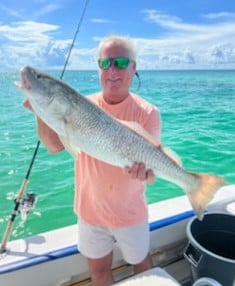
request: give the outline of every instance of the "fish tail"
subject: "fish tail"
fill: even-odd
[[[202,220],[206,206],[212,199],[214,195],[218,190],[219,188],[225,184],[225,181],[220,177],[212,175],[202,174],[193,174],[198,177],[199,180],[199,184],[198,184],[196,189],[192,189],[188,192],[187,193],[189,200],[191,203],[194,210],[194,211],[200,220]]]

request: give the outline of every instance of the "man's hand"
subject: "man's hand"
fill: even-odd
[[[27,98],[25,101],[24,99],[23,105],[25,108],[33,112],[34,112],[32,107],[31,104]]]
[[[124,170],[126,174],[131,175],[129,176],[133,179],[138,179],[142,181],[145,181],[149,183],[153,183],[155,178],[153,171],[150,169],[146,169],[145,164],[143,163],[135,163],[130,167],[126,166]]]

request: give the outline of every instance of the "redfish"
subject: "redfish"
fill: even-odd
[[[58,134],[68,151],[75,155],[80,151],[84,152],[96,158],[109,164],[124,168],[127,166],[132,166],[134,162],[143,162],[147,169],[152,169],[155,176],[171,182],[182,188],[186,193],[194,211],[200,220],[203,218],[203,214],[207,205],[213,197],[215,193],[225,182],[221,177],[213,175],[193,173],[186,170],[176,162],[173,157],[168,155],[156,140],[141,127],[133,123],[120,121],[108,114],[87,98],[79,93],[64,82],[26,65],[21,71],[22,80],[18,85],[25,94],[32,106],[35,113],[39,117]]]

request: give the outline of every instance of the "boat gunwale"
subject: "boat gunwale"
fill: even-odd
[[[75,245],[71,245],[63,248],[51,251],[48,252],[43,254],[39,254],[35,256],[26,258],[26,259],[20,261],[12,262],[4,266],[0,266],[0,275],[27,268],[35,266],[39,264],[48,262],[54,260],[63,258],[68,256],[75,255],[80,253],[78,249],[76,243]],[[188,211],[186,211],[169,217],[157,220],[154,221],[149,223],[149,226],[150,232],[156,231],[158,229],[163,228],[190,218],[194,216],[194,214],[192,210]]]

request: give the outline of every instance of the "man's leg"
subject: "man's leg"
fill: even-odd
[[[134,267],[134,272],[137,273],[142,272],[149,269],[153,266],[152,259],[149,253],[150,245],[150,236],[148,220],[140,224],[128,227],[120,228],[115,230],[115,237],[119,245],[125,260]]]
[[[110,232],[107,228],[98,226],[91,225],[87,223],[80,219],[79,225],[78,248],[81,253],[87,258],[90,272],[92,280],[92,285],[97,286],[105,286],[113,284],[112,269],[112,254],[114,239]]]
[[[92,283],[93,286],[109,286],[113,284],[112,267],[112,251],[111,253],[104,257],[95,259],[88,258],[88,263],[91,275]]]
[[[149,269],[153,267],[153,264],[152,259],[149,253],[146,258],[141,262],[137,264],[133,265],[134,269],[134,272],[135,274],[140,273]]]

